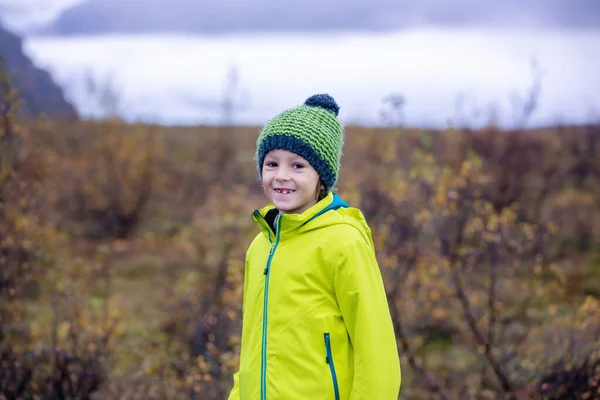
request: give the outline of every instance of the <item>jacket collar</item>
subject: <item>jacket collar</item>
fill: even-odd
[[[257,222],[262,232],[268,237],[271,242],[275,241],[277,237],[285,236],[289,234],[323,214],[330,210],[334,210],[341,207],[348,208],[349,206],[336,194],[328,192],[327,196],[301,214],[279,214],[275,219],[276,233],[271,229],[265,217],[269,211],[275,209],[275,206],[271,203],[264,207],[253,212],[252,217],[255,222]]]

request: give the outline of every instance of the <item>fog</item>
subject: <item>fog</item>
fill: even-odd
[[[187,35],[107,35],[87,37],[57,38],[32,37],[25,42],[26,51],[38,65],[47,68],[85,116],[101,116],[104,111],[98,92],[90,91],[90,81],[100,88],[112,81],[120,112],[128,119],[181,124],[222,122],[230,68],[236,66],[239,81],[233,92],[235,111],[232,122],[259,124],[281,108],[297,104],[312,93],[330,92],[341,105],[340,116],[347,122],[381,124],[382,98],[392,93],[400,93],[407,100],[400,119],[408,125],[446,126],[449,122],[475,125],[486,122],[493,114],[503,126],[518,124],[522,103],[537,75],[541,80],[540,101],[530,123],[540,125],[562,122],[580,123],[598,118],[600,101],[600,79],[597,73],[600,59],[600,33],[593,31],[551,32],[434,28],[424,28],[385,34],[349,34],[329,35],[325,41],[322,35],[231,35],[220,37],[206,37]],[[537,60],[538,72],[531,67],[532,56]]]

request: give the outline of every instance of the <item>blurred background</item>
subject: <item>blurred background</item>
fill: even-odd
[[[265,203],[253,158],[259,128],[270,117],[316,93],[330,93],[341,106],[340,118],[346,125],[346,142],[338,192],[349,204],[361,208],[371,225],[397,336],[404,376],[400,399],[600,399],[600,2],[596,0],[509,0],[502,2],[422,0],[277,1],[273,0],[0,0],[0,399],[226,399],[238,364],[245,251],[257,231],[249,214]]]
[[[22,52],[37,66],[46,70],[64,91],[64,96],[85,117],[101,117],[106,111],[98,91],[110,88],[118,98],[118,113],[128,120],[176,124],[221,123],[223,96],[234,96],[236,112],[230,116],[236,124],[259,124],[282,107],[293,106],[309,93],[324,91],[334,93],[342,106],[341,115],[347,123],[380,124],[381,99],[394,92],[405,97],[406,124],[441,127],[449,123],[485,124],[492,113],[503,126],[514,126],[518,99],[527,95],[536,80],[542,86],[532,123],[585,122],[599,118],[600,87],[595,60],[600,59],[600,6],[595,0],[509,1],[491,5],[473,0],[450,2],[431,0],[416,2],[380,0],[369,1],[289,1],[285,6],[271,0],[236,1],[143,0],[139,1],[96,0],[1,0],[0,11],[5,29],[22,36]]]

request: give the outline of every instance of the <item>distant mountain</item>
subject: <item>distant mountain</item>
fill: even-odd
[[[21,103],[21,110],[27,114],[38,116],[42,114],[59,117],[76,117],[77,113],[74,107],[65,99],[63,91],[52,79],[48,72],[34,66],[32,62],[23,52],[21,39],[16,35],[6,30],[0,26],[0,55],[3,59],[15,86],[20,91]]]
[[[423,0],[417,1],[399,0],[197,0],[89,0],[74,6],[66,11],[41,33],[63,35],[118,33],[156,33],[161,32],[206,33],[223,33],[269,31],[373,30],[391,30],[422,24],[437,25],[473,25],[527,27],[537,26],[584,27],[600,28],[600,0],[507,0],[500,2],[473,0]]]

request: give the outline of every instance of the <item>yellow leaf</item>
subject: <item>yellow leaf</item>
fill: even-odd
[[[446,311],[438,307],[435,307],[432,312],[432,316],[436,319],[441,319],[445,318],[447,314]]]
[[[440,191],[437,195],[437,201],[439,205],[441,205],[445,204],[446,200],[446,195],[445,193]]]
[[[67,337],[68,334],[70,329],[70,323],[67,321],[63,321],[58,325],[57,330],[58,336],[59,338],[63,338]]]

